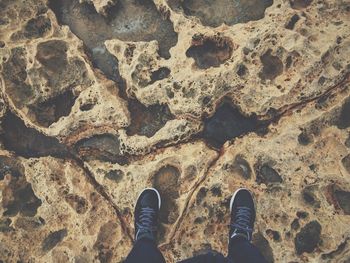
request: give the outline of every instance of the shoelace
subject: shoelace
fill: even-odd
[[[151,232],[156,231],[157,227],[151,224],[154,224],[154,217],[156,213],[155,210],[149,207],[143,207],[145,208],[141,208],[139,222],[136,223],[139,232],[137,233]]]
[[[251,235],[253,231],[253,229],[249,227],[250,223],[251,213],[251,209],[248,207],[237,207],[237,211],[238,210],[235,216],[234,224],[231,224],[231,227],[235,228],[235,230],[232,236],[231,237],[235,234],[237,230],[239,230],[247,234],[247,237],[249,241],[251,239]]]

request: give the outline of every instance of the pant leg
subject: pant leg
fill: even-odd
[[[134,245],[132,249],[124,263],[165,263],[165,260],[163,256],[159,250],[155,242],[149,239],[145,238],[138,240]]]
[[[199,255],[192,258],[187,259],[180,262],[177,263],[225,263],[227,262],[225,258],[222,254],[216,253],[206,253],[208,254]]]
[[[267,263],[267,262],[257,247],[256,247],[251,243],[244,238],[236,238],[235,240],[231,240],[229,245],[229,249],[228,258],[230,263]]]

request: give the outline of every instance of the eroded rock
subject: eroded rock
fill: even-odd
[[[295,0],[275,2],[269,1],[183,0],[137,1],[75,0],[48,1],[30,1],[0,1],[0,123],[0,148],[2,157],[0,161],[0,188],[2,196],[0,210],[0,228],[1,234],[0,259],[5,262],[34,261],[53,262],[122,262],[132,246],[134,201],[144,187],[158,187],[164,199],[159,236],[161,248],[168,262],[175,262],[205,251],[226,252],[230,199],[236,188],[247,187],[254,193],[257,211],[256,227],[258,244],[269,262],[341,262],[349,258],[348,244],[348,173],[349,107],[349,5],[343,1],[323,1]]]

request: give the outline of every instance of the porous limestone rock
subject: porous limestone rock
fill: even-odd
[[[227,253],[230,196],[238,187],[247,187],[254,193],[257,212],[257,219],[253,240],[269,262],[348,262],[350,258],[350,31],[350,5],[347,1],[281,0],[244,1],[218,0],[149,0],[145,1],[113,0],[1,0],[0,8],[0,262],[122,262],[133,245],[133,206],[139,193],[144,187],[155,187],[160,190],[163,199],[160,220],[159,245],[169,263],[211,250]]]

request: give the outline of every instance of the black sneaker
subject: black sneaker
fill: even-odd
[[[250,241],[251,241],[255,219],[256,216],[254,203],[252,195],[250,191],[244,188],[239,188],[233,195],[230,202],[231,219],[229,235],[229,240],[239,237],[243,237]]]
[[[161,200],[159,192],[153,188],[145,188],[140,194],[137,201],[134,214],[135,220],[135,241],[136,241],[142,238],[147,238],[156,241],[157,237],[158,216],[161,204]]]

